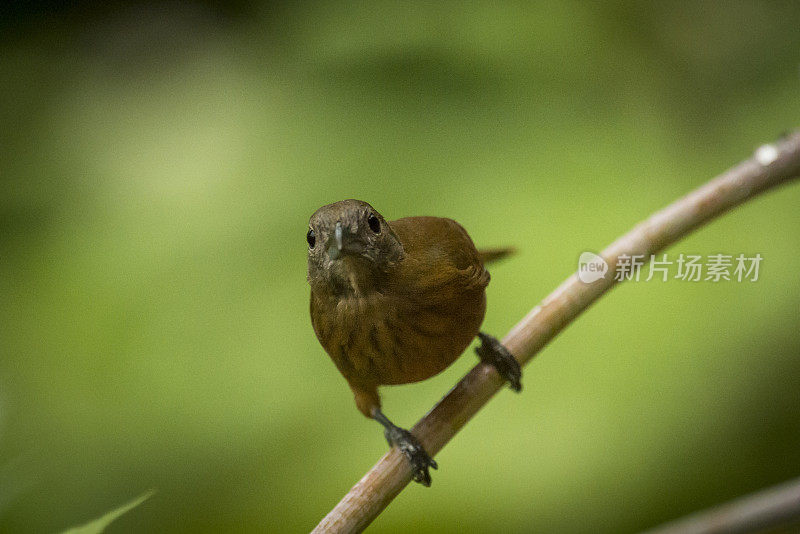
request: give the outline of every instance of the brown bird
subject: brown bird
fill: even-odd
[[[509,254],[511,249],[497,249],[479,252],[462,226],[452,219],[433,217],[408,217],[388,222],[367,202],[350,199],[323,206],[311,216],[307,236],[308,248],[308,278],[311,288],[310,310],[313,327],[318,339],[352,389],[358,409],[366,416],[383,424],[388,444],[397,446],[410,460],[415,480],[429,486],[431,481],[428,468],[437,466],[410,432],[395,425],[382,413],[377,386],[421,381],[441,372],[457,358],[477,335],[483,344],[476,350],[483,361],[491,363],[516,391],[520,390],[521,371],[516,359],[493,337],[479,331],[486,308],[485,289],[491,279],[483,263]]]

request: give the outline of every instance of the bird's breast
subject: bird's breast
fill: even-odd
[[[400,384],[423,380],[440,372],[461,354],[478,332],[485,310],[485,293],[481,290],[466,293],[443,303],[440,299],[410,299],[401,295],[374,293],[369,295],[349,296],[337,298],[317,298],[312,292],[311,307],[312,321],[317,337],[340,371],[351,382],[362,384]]]

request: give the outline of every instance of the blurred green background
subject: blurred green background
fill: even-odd
[[[154,497],[113,524],[109,532],[296,532],[309,530],[387,449],[378,425],[357,413],[349,389],[315,339],[308,316],[305,235],[308,217],[318,206],[344,198],[366,199],[388,218],[422,214],[455,217],[483,246],[516,245],[520,254],[493,268],[485,330],[501,336],[574,270],[581,251],[599,250],[638,221],[800,124],[800,9],[791,2],[585,4],[581,3],[242,3],[175,3],[10,3],[0,21],[0,177],[0,532],[52,532],[87,521],[154,487]],[[466,531],[632,532],[800,474],[800,188],[792,184],[747,204],[670,248],[669,254],[762,254],[758,283],[653,282],[622,285],[591,308],[526,368],[522,395],[503,390],[440,454],[432,488],[408,487],[373,525],[374,532],[459,532]],[[401,425],[411,426],[477,361],[471,351],[445,372],[425,383],[383,389],[385,412]]]

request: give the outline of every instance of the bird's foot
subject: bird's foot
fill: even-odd
[[[390,446],[396,446],[409,460],[412,466],[413,479],[427,487],[431,486],[431,477],[429,471],[429,467],[437,470],[438,464],[427,453],[419,442],[409,431],[393,425],[385,427],[384,434]]]
[[[481,341],[481,346],[476,348],[476,352],[482,361],[493,366],[504,379],[509,382],[510,386],[514,391],[518,392],[522,390],[521,379],[521,368],[515,357],[494,337],[479,331],[478,336]]]

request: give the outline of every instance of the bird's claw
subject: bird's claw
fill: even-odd
[[[475,349],[478,355],[482,361],[493,366],[504,379],[509,382],[511,388],[516,392],[520,392],[522,388],[521,379],[521,367],[515,357],[494,337],[481,332],[477,334],[481,341],[481,345]]]
[[[429,471],[429,467],[437,470],[438,464],[427,453],[415,437],[409,431],[395,426],[386,429],[384,433],[387,440],[390,446],[396,446],[410,461],[412,468],[412,474],[414,481],[422,484],[428,488],[431,484],[431,477]]]

